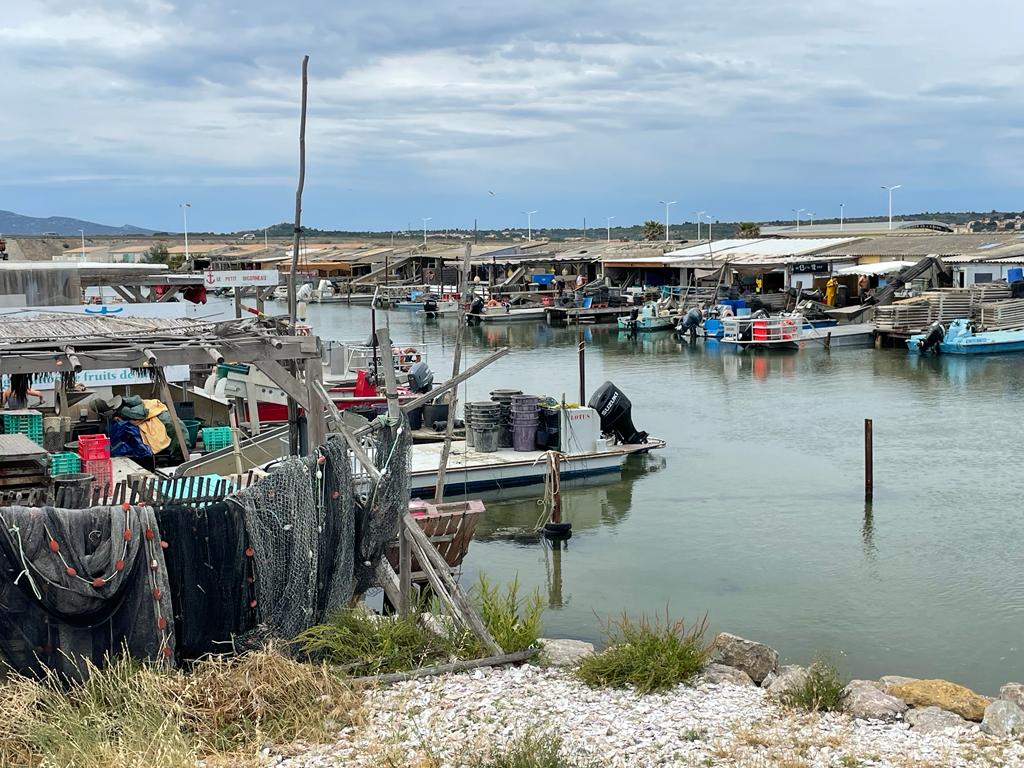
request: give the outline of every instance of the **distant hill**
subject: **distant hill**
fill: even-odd
[[[0,233],[13,236],[40,235],[52,233],[63,236],[76,236],[80,234],[79,230],[84,230],[85,236],[98,235],[153,235],[153,230],[127,225],[116,227],[77,219],[58,216],[43,218],[24,216],[13,212],[0,210]]]

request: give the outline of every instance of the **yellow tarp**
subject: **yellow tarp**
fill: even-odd
[[[168,409],[159,399],[148,399],[143,401],[147,411],[147,419],[132,422],[139,427],[142,438],[154,454],[158,453],[168,447],[171,442],[164,425],[157,417]]]

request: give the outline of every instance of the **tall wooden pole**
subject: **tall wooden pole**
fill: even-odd
[[[309,55],[303,57],[301,72],[301,102],[299,144],[299,173],[296,194],[295,215],[293,233],[293,249],[290,267],[288,289],[289,331],[290,335],[296,335],[297,313],[297,299],[296,292],[297,270],[301,231],[301,207],[305,170],[305,140],[308,80],[307,74]],[[288,401],[289,445],[291,455],[298,455],[300,451],[298,421],[298,406],[292,397]],[[298,366],[293,363],[291,370],[293,375],[297,375]]]
[[[457,406],[457,389],[453,389],[449,401],[449,408],[446,427],[445,441],[443,446],[435,489],[435,505],[443,502],[447,465],[449,460],[454,427],[454,423]],[[458,317],[458,322],[453,359],[452,377],[455,378],[460,373],[463,338],[466,324],[465,309],[465,303],[460,295]],[[464,258],[462,266],[460,284],[468,285],[468,274],[470,269],[472,246],[468,241],[464,247]]]
[[[585,351],[585,341],[582,327],[581,318],[577,315],[578,337],[578,353],[579,375],[579,405],[585,408],[587,404],[586,397],[586,374]]]
[[[873,424],[872,419],[865,419],[864,424],[865,477],[865,500],[870,502],[873,498]]]

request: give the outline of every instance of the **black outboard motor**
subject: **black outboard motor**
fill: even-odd
[[[703,314],[699,308],[694,307],[689,310],[681,319],[678,326],[678,331],[680,335],[685,335],[688,331],[691,336],[691,340],[695,339],[696,335],[696,331],[703,321]]]
[[[940,322],[935,322],[930,326],[923,339],[919,340],[918,345],[920,354],[924,355],[931,351],[937,356],[940,352],[940,345],[944,338],[945,332],[944,326]]]
[[[594,393],[589,401],[588,406],[596,410],[600,418],[602,434],[614,434],[618,442],[626,444],[641,444],[647,442],[648,433],[636,429],[632,422],[631,415],[631,403],[627,396],[611,382],[605,382]]]
[[[470,306],[469,313],[467,313],[467,323],[471,325],[480,323],[479,316],[483,314],[485,306],[483,298],[478,296],[474,298]]]
[[[408,372],[408,381],[410,389],[415,393],[420,394],[426,393],[431,391],[434,381],[434,374],[425,362],[421,361],[413,365]]]
[[[437,299],[433,296],[428,296],[424,302],[424,313],[429,317],[436,317],[438,306]]]

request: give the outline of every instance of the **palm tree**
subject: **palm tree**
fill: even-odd
[[[646,220],[643,226],[643,239],[649,241],[655,241],[664,239],[665,235],[665,225],[655,220]]]
[[[754,222],[738,222],[736,229],[736,236],[742,238],[755,238],[760,237],[760,228],[758,224]]]

